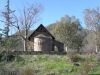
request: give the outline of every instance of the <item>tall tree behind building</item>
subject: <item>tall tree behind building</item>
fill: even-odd
[[[99,46],[98,48],[99,41],[98,43],[99,39],[99,34],[100,36],[99,32],[98,34],[99,30],[98,28],[100,27],[100,9],[98,8],[94,9],[94,8],[90,9],[85,9],[85,14],[84,12],[85,16],[84,14],[85,25],[86,24],[88,29],[94,32],[95,32],[95,37],[93,36],[91,36],[95,38],[95,39],[96,44],[95,42],[96,45],[95,49],[97,53],[99,49],[98,50]]]
[[[75,49],[74,50],[76,49],[78,53],[79,51],[83,45],[83,40],[85,35],[81,32],[83,32],[82,29],[83,29],[78,19],[74,16],[70,17],[69,16],[65,16],[61,18],[60,21],[58,21],[55,23],[49,26],[48,28],[51,32],[56,38],[58,40],[64,43],[65,45],[66,46],[71,49]]]
[[[4,29],[2,29],[4,36],[8,38],[10,30],[10,26],[13,26],[11,25],[15,23],[11,20],[13,20],[13,16],[14,10],[13,12],[10,8],[10,0],[7,0],[7,5],[5,7],[5,11],[3,12],[2,13],[3,18],[5,19],[0,21],[4,23]]]

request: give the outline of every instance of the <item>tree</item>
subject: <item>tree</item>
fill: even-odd
[[[32,5],[28,7],[24,7],[23,12],[22,10],[22,15],[19,17],[15,15],[15,18],[16,24],[13,24],[14,27],[17,28],[17,29],[19,33],[18,35],[21,37],[24,43],[24,51],[28,50],[27,49],[28,36],[30,34],[28,33],[31,27],[34,26],[35,23],[37,23],[39,17],[38,16],[41,10],[41,5],[40,4],[38,5],[32,4]],[[25,31],[24,32],[22,35],[21,31]]]
[[[1,51],[4,51],[5,50],[6,52],[5,52],[6,53],[6,57],[8,55],[8,52],[13,47],[13,45],[15,45],[15,43],[13,43],[15,40],[12,40],[9,37],[10,28],[12,26],[12,24],[14,24],[14,22],[12,20],[13,19],[13,16],[12,17],[14,11],[13,11],[10,9],[10,1],[9,0],[7,0],[7,5],[5,6],[5,11],[2,12],[2,16],[4,19],[3,20],[0,20],[2,22],[4,23],[4,29],[0,29],[1,32],[0,34],[1,36],[0,37],[1,39],[0,39],[0,48],[1,48]],[[2,37],[3,36],[3,37]],[[13,43],[13,44],[12,43]],[[7,58],[7,57],[6,58]]]
[[[11,1],[7,0],[7,5],[5,6],[5,10],[6,11],[2,12],[2,15],[5,20],[4,22],[4,20],[0,20],[1,22],[5,23],[5,25],[4,29],[0,29],[2,30],[2,34],[7,38],[9,37],[10,27],[11,26],[13,26],[11,25],[15,23],[12,21],[13,15],[12,15],[14,11],[13,12],[10,8],[10,2]]]
[[[95,36],[96,40],[95,39],[96,45],[96,52],[98,52],[98,28],[100,25],[100,12],[99,8],[95,9],[85,9],[85,17],[84,15],[85,24],[86,24],[88,29],[95,32]]]
[[[66,16],[65,16],[60,19],[61,20],[55,23],[50,25],[48,28],[51,32],[56,38],[58,40],[61,42],[63,42],[65,46],[66,46],[71,49],[76,49],[78,53],[79,51],[83,45],[82,43],[84,38],[84,35],[81,34],[83,34],[82,27],[78,19],[76,19],[73,15],[72,17]]]

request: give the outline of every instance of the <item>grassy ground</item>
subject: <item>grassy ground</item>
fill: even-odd
[[[85,55],[78,55],[78,60],[76,61],[79,61],[75,64],[72,62],[70,58],[66,55],[51,55],[46,54],[42,55],[21,55],[16,57],[15,61],[4,64],[4,66],[1,62],[2,66],[9,67],[13,67],[21,69],[31,69],[35,71],[33,72],[37,75],[80,75],[78,74],[82,75],[84,74],[86,75],[86,71],[89,74],[95,74],[93,75],[100,74],[100,63],[98,62],[97,61],[95,57],[96,56],[91,55],[93,56]],[[78,62],[78,66],[77,64]]]

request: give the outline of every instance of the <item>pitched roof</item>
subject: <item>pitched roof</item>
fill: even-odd
[[[35,33],[39,31],[40,32],[45,32],[50,35],[53,39],[55,39],[53,35],[41,24],[40,25],[36,30],[31,33],[31,36],[30,34],[28,38],[30,41],[30,39],[34,34],[35,36]]]

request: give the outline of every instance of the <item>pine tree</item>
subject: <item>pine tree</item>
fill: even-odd
[[[5,11],[3,12],[2,13],[5,20],[6,21],[1,21],[5,23],[5,26],[3,30],[3,34],[4,34],[6,38],[9,37],[10,27],[14,22],[12,22],[12,17],[13,19],[12,15],[14,11],[13,12],[10,8],[10,2],[11,1],[7,0],[7,5],[5,7]]]

